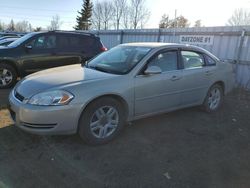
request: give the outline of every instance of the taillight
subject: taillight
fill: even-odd
[[[107,48],[103,46],[102,48],[101,46],[101,51],[104,51],[102,52],[109,50]]]

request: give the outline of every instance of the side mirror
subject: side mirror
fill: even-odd
[[[33,48],[32,47],[31,45],[26,45],[25,48],[29,50]]]
[[[150,75],[161,74],[162,72],[161,68],[157,66],[149,66],[144,72],[145,75]]]

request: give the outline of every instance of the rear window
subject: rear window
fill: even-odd
[[[96,48],[97,47],[96,38],[88,36],[80,35],[76,36],[70,36],[69,39],[69,46],[73,48],[77,48],[79,47],[83,48],[90,49],[94,47]]]
[[[181,51],[181,54],[185,70],[186,69],[191,69],[201,67],[205,65],[204,60],[201,54],[200,54],[196,52],[190,51]]]
[[[101,50],[102,45],[99,39],[100,38],[95,37],[83,36],[82,40],[84,45],[84,49],[87,51],[91,51],[98,52]]]
[[[96,37],[87,36],[83,35],[78,35],[79,34],[75,35],[58,35],[58,47],[61,48],[79,49],[81,49],[87,52],[90,51],[100,51],[100,50],[102,46],[99,39]]]

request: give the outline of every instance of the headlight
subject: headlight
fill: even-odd
[[[74,97],[72,94],[66,91],[61,90],[57,90],[55,91],[51,91],[40,93],[37,94],[31,97],[27,102],[29,104],[36,105],[47,106],[51,106],[65,105],[69,103]]]

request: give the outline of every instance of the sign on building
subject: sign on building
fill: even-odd
[[[179,38],[180,42],[179,40],[180,43],[188,44],[192,44],[196,45],[194,44],[205,45],[213,45],[214,36],[210,35],[180,35],[180,40]]]

